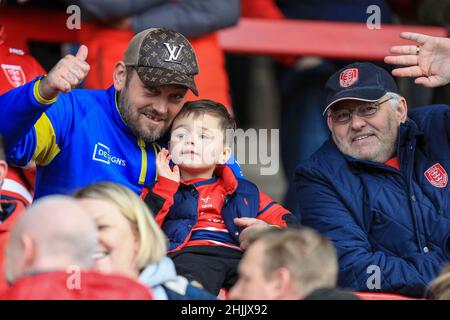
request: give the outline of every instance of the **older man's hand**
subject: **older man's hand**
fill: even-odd
[[[235,225],[236,225],[245,229],[240,233],[239,237],[240,245],[241,249],[246,250],[249,244],[249,236],[253,233],[262,229],[268,228],[272,226],[271,225],[261,220],[254,218],[250,218],[244,217],[242,218],[235,218],[234,221]]]
[[[384,61],[389,64],[396,64],[404,67],[393,69],[392,74],[399,77],[415,77],[415,83],[420,84],[426,87],[436,87],[445,85],[450,83],[450,38],[435,37],[417,33],[407,32],[402,32],[400,36],[404,39],[412,40],[416,41],[417,45],[404,45],[391,47],[390,52],[398,55],[385,57]]]

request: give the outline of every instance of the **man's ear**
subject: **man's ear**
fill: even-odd
[[[0,190],[8,171],[8,165],[6,161],[2,160],[0,160]]]
[[[291,283],[293,280],[290,272],[287,268],[283,267],[279,268],[273,272],[271,281],[274,281],[273,292],[275,298],[273,299],[278,300],[288,297],[291,293],[292,289]]]
[[[405,122],[407,118],[407,114],[408,110],[407,103],[404,97],[402,97],[401,96],[400,101],[396,110],[397,117],[400,123],[401,123]]]
[[[219,163],[221,164],[225,164],[230,159],[232,151],[230,146],[226,145],[225,146],[221,155],[220,156]]]
[[[119,61],[115,64],[114,68],[113,79],[114,83],[114,87],[116,91],[120,91],[124,88],[126,81],[127,76],[132,76],[127,74],[126,66],[123,61]]]
[[[330,116],[328,114],[327,117],[327,124],[330,131],[332,131],[332,120]]]
[[[37,250],[36,245],[32,238],[29,235],[25,234],[21,236],[21,243],[23,247],[23,262],[24,272],[30,268],[35,264]]]

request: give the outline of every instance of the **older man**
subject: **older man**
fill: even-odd
[[[407,102],[399,94],[394,80],[385,70],[370,63],[356,63],[347,66],[335,73],[326,83],[328,98],[324,112],[331,134],[329,140],[308,160],[300,164],[296,172],[296,183],[303,224],[313,227],[333,241],[337,249],[340,264],[339,285],[361,291],[373,291],[393,292],[421,297],[428,282],[434,278],[450,257],[450,192],[447,173],[450,169],[450,110],[448,106],[438,105],[413,109],[407,117]]]

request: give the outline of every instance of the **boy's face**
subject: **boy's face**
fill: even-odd
[[[224,145],[224,133],[220,126],[219,118],[206,114],[199,116],[191,115],[176,119],[172,127],[169,149],[173,162],[178,165],[181,169],[208,169],[218,164],[225,164],[231,153],[231,148]]]

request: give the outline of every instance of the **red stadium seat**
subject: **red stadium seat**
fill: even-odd
[[[417,299],[396,294],[388,293],[383,293],[363,292],[353,292],[357,295],[363,300],[417,300]]]

